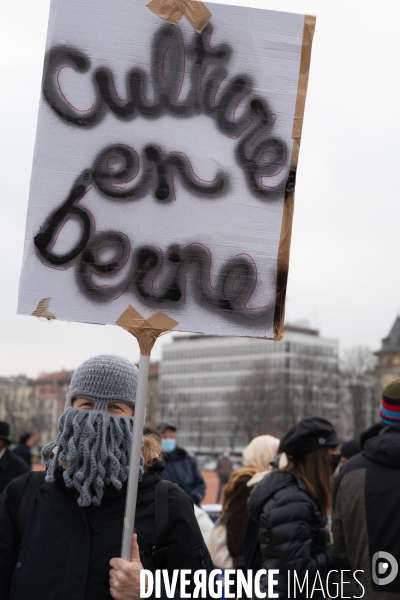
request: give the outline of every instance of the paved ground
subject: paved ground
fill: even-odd
[[[32,471],[44,471],[45,469],[45,465],[41,464],[33,464],[32,467]]]

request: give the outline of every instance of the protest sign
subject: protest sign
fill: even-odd
[[[315,19],[309,16],[206,3],[213,17],[200,35],[184,17],[175,26],[162,20],[147,8],[145,0],[52,0],[28,212],[18,312],[27,315],[42,313],[49,318],[94,323],[115,323],[129,303],[145,316],[160,310],[179,322],[178,330],[221,335],[257,336],[278,339],[282,334],[296,171]]]

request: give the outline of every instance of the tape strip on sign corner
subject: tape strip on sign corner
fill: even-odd
[[[162,312],[159,311],[155,313],[148,319],[144,319],[144,317],[130,305],[129,305],[116,322],[116,324],[132,334],[138,340],[141,356],[150,356],[152,348],[159,337],[168,333],[180,323],[172,319]]]
[[[32,316],[35,316],[39,318],[45,318],[49,320],[54,320],[56,319],[55,315],[48,311],[51,298],[52,297],[50,297],[42,299],[38,304],[37,307],[33,313],[32,312]]]
[[[181,20],[182,16],[185,16],[194,29],[199,33],[201,33],[208,23],[212,16],[211,12],[207,8],[201,0],[151,0],[151,2],[146,5],[149,9],[160,17],[175,25]]]
[[[304,115],[306,97],[308,85],[312,45],[316,22],[316,17],[311,15],[305,15],[304,22],[300,67],[294,120],[292,134],[293,144],[289,176],[286,185],[284,206],[277,263],[277,280],[274,322],[274,338],[276,342],[283,338],[285,309],[286,290],[289,265],[292,224],[293,219],[296,176],[300,147]]]

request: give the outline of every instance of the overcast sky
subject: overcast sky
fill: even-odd
[[[324,336],[339,339],[342,349],[361,344],[377,350],[382,337],[386,336],[400,308],[398,167],[400,130],[400,38],[399,33],[400,3],[393,0],[379,2],[348,0],[250,0],[245,4],[258,8],[315,14],[317,19],[298,173],[288,291],[287,320],[308,319]],[[74,368],[87,357],[100,352],[114,352],[137,360],[137,342],[117,327],[58,322],[41,322],[35,318],[16,315],[19,276],[22,260],[24,233],[49,6],[49,0],[20,0],[2,4],[0,21],[1,109],[0,163],[1,167],[1,223],[0,248],[3,266],[0,305],[0,375],[25,373],[32,377],[40,372]],[[161,354],[159,341],[154,358]],[[244,5],[232,0],[229,4]]]

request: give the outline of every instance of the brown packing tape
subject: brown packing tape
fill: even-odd
[[[293,129],[292,133],[293,145],[290,169],[290,173],[285,196],[277,264],[277,282],[274,321],[274,338],[276,342],[283,338],[286,294],[290,254],[290,248],[294,208],[295,186],[295,180],[300,148],[302,130],[311,58],[312,43],[315,29],[316,17],[305,14],[299,77]]]
[[[146,5],[150,10],[170,23],[176,25],[184,15],[197,33],[201,33],[211,18],[212,14],[201,0],[153,0]]]
[[[183,13],[179,7],[179,5],[172,0],[153,0],[146,5],[149,9],[160,17],[166,20],[170,23],[175,25],[179,22],[183,15]]]
[[[162,312],[156,312],[148,319],[144,319],[141,314],[129,305],[116,322],[116,324],[132,334],[138,340],[141,356],[150,356],[152,348],[159,337],[169,332],[178,325],[178,322],[172,319]]]
[[[204,3],[198,0],[174,0],[180,3],[183,14],[195,30],[199,35],[204,29],[206,27],[212,16],[211,12],[207,8]]]
[[[55,315],[48,311],[49,306],[51,298],[52,297],[50,297],[42,299],[38,304],[37,307],[33,313],[32,312],[32,316],[34,316],[49,319],[47,320],[52,320],[56,319]]]

